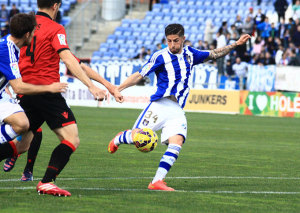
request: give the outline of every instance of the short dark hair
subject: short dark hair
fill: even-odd
[[[165,36],[167,37],[169,35],[177,35],[181,37],[185,36],[184,35],[184,27],[180,24],[169,24],[165,29]]]
[[[15,15],[11,18],[10,25],[10,32],[13,37],[20,39],[28,32],[31,33],[34,29],[37,24],[36,21],[35,16],[33,13],[27,14],[24,13],[20,13]]]
[[[62,2],[61,0],[37,0],[38,7],[41,8],[48,8],[52,7],[56,2],[58,4]]]

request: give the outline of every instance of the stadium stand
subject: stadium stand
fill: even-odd
[[[253,7],[255,12],[260,8],[261,8],[264,14],[271,14],[275,13],[272,1],[263,0],[259,7],[257,5],[256,1],[251,1],[243,0],[239,1],[235,0],[213,0],[208,0],[204,1],[200,0],[180,0],[179,2],[176,0],[168,0],[153,5],[153,10],[148,12],[143,20],[134,20],[126,19],[122,20],[121,26],[116,29],[113,35],[108,36],[106,43],[109,48],[105,49],[101,48],[92,56],[92,63],[100,60],[115,59],[120,56],[119,60],[126,60],[134,57],[137,53],[132,50],[138,50],[143,46],[153,52],[157,44],[160,43],[164,36],[163,30],[166,25],[170,23],[179,23],[184,25],[186,30],[186,36],[193,44],[198,42],[199,39],[203,39],[206,20],[211,19],[215,27],[220,27],[223,21],[227,21],[229,26],[234,23],[237,15],[241,15],[242,19],[245,20],[249,6]],[[128,54],[117,54],[121,49],[110,48],[114,43],[120,44],[120,48]],[[110,54],[111,58],[108,57]]]
[[[0,4],[2,4],[6,5],[6,8],[9,12],[11,9],[13,4],[16,4],[17,8],[21,11],[20,12],[28,13],[34,11],[32,12],[37,12],[38,7],[37,6],[37,1],[35,0],[0,0]],[[77,4],[77,0],[64,0],[61,6],[60,10],[62,17],[62,19],[61,24],[65,26],[66,25],[70,22],[70,17],[68,17],[68,12],[72,9],[75,4]]]

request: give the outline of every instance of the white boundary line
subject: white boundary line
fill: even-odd
[[[281,180],[300,180],[300,177],[269,177],[249,176],[203,176],[198,176],[194,177],[167,177],[167,179],[262,179]],[[57,178],[57,180],[67,181],[86,180],[121,180],[140,179],[150,179],[150,180],[154,177],[88,177],[84,178]],[[16,182],[20,181],[20,179],[0,179],[0,182]],[[39,180],[42,178],[34,178],[34,180]]]
[[[271,191],[200,191],[198,190],[194,191],[180,190],[176,190],[175,193],[190,193],[209,194],[270,194],[289,195],[296,195],[300,194],[300,192],[291,192]],[[64,187],[64,189],[73,190],[95,191],[122,191],[131,192],[129,191],[138,192],[143,192],[147,191],[150,192],[150,190],[146,189],[137,189],[117,188],[113,188],[109,189],[105,188],[80,188]],[[36,188],[34,187],[0,187],[0,190],[33,190]],[[157,191],[151,191],[154,192],[159,192]]]

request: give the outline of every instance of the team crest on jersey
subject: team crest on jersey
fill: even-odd
[[[66,39],[64,34],[59,34],[57,35],[60,43],[60,45],[68,45],[66,43]]]
[[[144,67],[143,71],[144,69],[144,72],[148,73],[148,70],[149,72],[152,67],[153,67],[153,63],[149,63]]]
[[[18,68],[18,63],[16,62],[12,63],[10,63],[10,65],[13,75],[18,77],[20,75],[19,66]]]
[[[187,54],[186,57],[187,62],[190,64],[192,63],[191,58],[191,56]]]

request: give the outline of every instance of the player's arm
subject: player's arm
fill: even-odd
[[[16,79],[10,80],[8,81],[16,94],[29,95],[30,95],[49,92],[53,93],[57,93],[66,92],[68,85],[67,83],[58,83],[60,82],[53,83],[49,85],[35,85],[23,82],[21,77]]]
[[[209,51],[209,55],[207,59],[206,59],[203,61],[214,60],[223,57],[229,53],[231,51],[237,47],[237,46],[245,44],[247,41],[247,40],[251,38],[251,36],[247,34],[243,34],[239,39],[239,40],[234,43],[230,45],[224,46],[226,47],[219,48],[212,50]]]
[[[98,82],[104,86],[105,86],[107,90],[108,90],[110,94],[114,95],[114,91],[116,88],[116,86],[112,84],[100,75],[97,72],[87,65],[83,63],[80,63],[80,65],[83,70],[89,78],[94,80]]]
[[[139,72],[135,72],[135,73],[129,76],[118,88],[119,91],[121,91],[127,88],[135,85],[143,79],[143,77]]]
[[[72,74],[76,77],[83,83],[87,86],[89,90],[97,100],[101,100],[106,99],[106,91],[104,90],[102,90],[95,86],[87,75],[82,69],[80,65],[77,60],[70,51],[71,50],[65,49],[59,53],[59,55],[61,59],[65,64]]]

